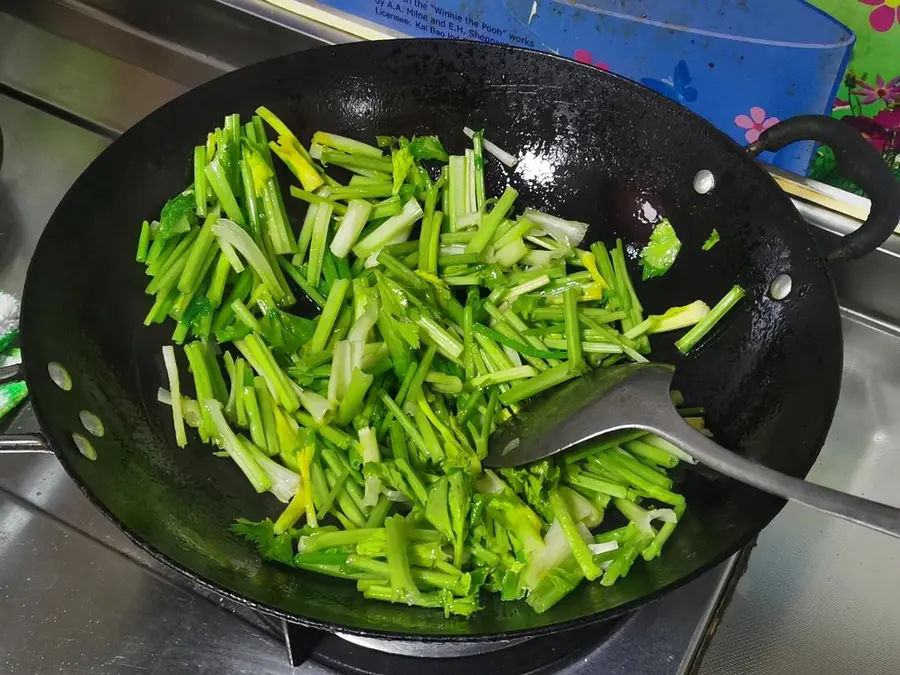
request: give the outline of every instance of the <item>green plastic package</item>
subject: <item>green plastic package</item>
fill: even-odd
[[[19,304],[15,297],[0,290],[0,367],[21,363],[21,353],[19,349],[11,346],[18,333],[18,326]],[[0,420],[27,397],[27,387],[24,381],[17,381],[0,385]]]

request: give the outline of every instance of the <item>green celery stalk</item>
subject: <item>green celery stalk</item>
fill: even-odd
[[[444,214],[440,211],[435,211],[431,219],[429,232],[430,240],[427,245],[427,271],[432,274],[437,274],[437,261],[440,247],[439,238],[444,220]]]
[[[311,284],[307,280],[306,269],[299,269],[281,256],[278,261],[281,268],[304,292],[313,302],[321,308],[324,307],[326,301],[324,296]]]
[[[664,522],[650,544],[640,552],[642,556],[648,562],[661,555],[662,547],[671,536],[678,523],[680,523],[686,509],[686,504],[682,504],[672,507],[677,519],[677,523]]]
[[[380,311],[377,320],[377,325],[383,339],[389,350],[393,366],[394,371],[398,378],[404,378],[407,371],[413,362],[411,355],[409,346],[401,337],[393,319],[387,311]]]
[[[201,400],[201,411],[205,411],[213,426],[214,434],[221,439],[225,451],[235,462],[251,483],[258,493],[262,493],[268,490],[272,484],[268,475],[255,460],[253,456],[247,449],[239,437],[234,434],[224,417],[221,403],[215,400]]]
[[[401,213],[388,219],[356,243],[352,250],[358,258],[365,258],[380,251],[386,244],[393,243],[394,238],[412,229],[413,225],[425,214],[415,198],[411,198],[404,206]]]
[[[594,354],[622,354],[626,348],[617,344],[589,341],[580,341],[581,349],[583,353]],[[555,349],[568,349],[569,345],[568,334],[567,330],[567,339],[560,339],[549,337],[544,338],[544,343],[549,347]]]
[[[407,400],[415,402],[421,394],[423,384],[431,366],[438,349],[436,344],[432,343],[427,347],[425,352],[415,371],[414,377],[412,378],[406,395],[401,399],[397,401],[398,405],[402,405]]]
[[[244,199],[244,205],[248,218],[251,233],[258,246],[261,242],[260,215],[258,198],[251,167],[246,159],[247,153],[245,150],[244,157],[239,162],[239,168]]]
[[[234,344],[251,365],[258,375],[264,378],[270,391],[282,407],[289,412],[296,411],[300,404],[296,391],[290,381],[278,365],[268,348],[258,335],[251,333],[241,340],[236,340]]]
[[[476,209],[483,208],[485,201],[484,157],[483,154],[483,130],[474,133],[472,138],[473,144],[475,175]]]
[[[564,294],[564,314],[566,333],[566,342],[570,369],[573,374],[580,374],[584,368],[584,360],[577,314],[578,290],[569,287]]]
[[[401,425],[406,434],[426,457],[430,456],[429,449],[422,435],[416,426],[412,421],[389,396],[386,392],[381,392],[380,397],[383,403],[393,414],[395,418]]]
[[[581,534],[558,489],[554,488],[550,492],[549,497],[554,516],[560,525],[574,556],[586,578],[591,581],[604,574],[594,561],[592,554]]]
[[[628,490],[625,486],[598,478],[591,474],[584,472],[574,474],[568,471],[565,475],[565,482],[571,485],[610,496],[624,499],[627,495]]]
[[[354,368],[347,390],[339,406],[337,417],[337,423],[342,426],[348,425],[356,416],[361,411],[366,394],[374,379],[372,375],[364,372],[358,368]]]
[[[639,554],[652,543],[653,536],[648,535],[644,535],[639,532],[634,532],[630,538],[624,541],[624,545],[620,545],[616,556],[604,573],[600,581],[601,585],[606,586],[611,586],[621,577],[625,576],[636,559]]]
[[[530,592],[526,600],[527,604],[538,614],[545,612],[555,605],[566,595],[577,587],[584,578],[584,572],[575,557],[570,555],[561,563],[547,573]]]
[[[270,456],[273,454],[269,448],[264,426],[254,386],[243,386],[241,393],[242,402],[245,407],[247,419],[249,423],[251,438],[254,444],[261,448],[265,448]]]
[[[529,379],[518,382],[500,396],[500,401],[507,406],[521,401],[560,384],[576,376],[571,370],[568,363],[563,363],[546,370]]]
[[[640,438],[620,444],[625,449],[635,456],[653,465],[669,468],[673,468],[678,465],[680,461],[678,457],[662,449],[645,442]]]
[[[412,414],[419,432],[423,441],[422,448],[426,458],[430,459],[435,462],[439,462],[444,459],[444,454],[441,443],[438,439],[431,422],[426,412],[418,403],[424,399],[419,398],[416,405],[412,406]]]
[[[314,225],[312,230],[307,281],[312,286],[318,285],[321,275],[324,256],[327,246],[327,238],[333,210],[329,205],[319,205],[316,209]]]
[[[343,493],[346,482],[349,477],[350,471],[347,467],[336,477],[331,487],[327,492],[324,500],[317,512],[317,517],[320,519],[324,518],[332,509],[334,503],[338,496]],[[346,532],[358,532],[361,530],[350,530]],[[323,474],[327,476],[327,472]],[[326,479],[326,487],[327,485],[327,478]]]
[[[151,230],[148,221],[144,220],[142,224],[138,246],[136,254],[136,262],[142,263],[146,262],[149,251]]]
[[[197,146],[194,150],[193,158],[194,176],[194,191],[196,203],[196,212],[199,217],[205,217],[207,210],[207,182],[205,170],[207,161],[207,154],[205,146]]]
[[[384,219],[397,215],[402,212],[403,203],[398,194],[393,196],[375,204],[372,209],[368,218],[368,222]]]
[[[176,287],[188,259],[188,253],[199,232],[199,228],[194,228],[181,238],[164,265],[159,270],[158,275],[153,278],[145,289],[145,293],[152,295],[170,290]]]
[[[226,245],[236,248],[244,257],[250,266],[268,288],[277,302],[286,300],[285,291],[265,254],[256,244],[248,233],[233,222],[220,218],[212,227],[213,231],[223,249]]]
[[[487,455],[487,446],[489,436],[493,429],[495,413],[500,399],[499,390],[493,389],[490,394],[484,415],[482,421],[481,431],[477,440],[478,452],[478,457],[483,457]]]
[[[210,283],[205,296],[210,300],[213,307],[216,308],[221,304],[231,267],[228,257],[220,250],[217,254],[215,265]]]
[[[386,270],[390,273],[403,284],[417,290],[422,290],[427,286],[426,282],[399,261],[385,249],[382,249],[377,256],[378,263],[384,266]]]
[[[620,467],[624,467],[654,484],[666,489],[670,489],[674,482],[662,471],[636,459],[629,453],[620,447],[615,447],[591,457],[591,461],[601,464],[611,464],[618,472]]]
[[[291,196],[306,202],[312,206],[323,204],[331,206],[335,213],[342,215],[347,212],[348,207],[335,201],[329,188],[326,194],[325,189],[320,190],[321,194],[300,189],[291,185],[289,189]]]
[[[617,458],[605,454],[601,461],[596,454],[591,459],[596,459],[601,467],[610,467],[619,475],[624,478],[632,485],[658,501],[675,506],[685,502],[684,497],[665,488],[637,473]]]
[[[475,237],[469,243],[466,247],[466,253],[480,253],[490,241],[494,234],[497,228],[504,219],[518,197],[518,193],[514,188],[507,186],[502,195],[489,214],[484,217]]]
[[[533,378],[538,372],[531,366],[519,366],[496,371],[476,377],[467,383],[469,387],[476,389],[527,378]]]
[[[414,321],[433,342],[437,345],[440,352],[452,360],[458,360],[462,354],[464,348],[457,338],[452,335],[435,320],[426,314],[422,313],[413,319]]]
[[[316,131],[312,138],[312,143],[322,145],[349,154],[353,154],[377,158],[383,157],[383,153],[381,149],[371,145],[346,137],[322,131]]]
[[[175,358],[174,348],[170,345],[167,345],[162,348],[162,352],[169,383],[169,389],[172,401],[171,405],[175,432],[176,443],[181,447],[185,447],[187,443],[182,408],[182,399],[179,376],[177,365]]]
[[[393,170],[393,165],[390,159],[361,156],[325,150],[321,155],[321,160],[323,164],[333,164],[353,171],[364,170],[374,171],[391,174]]]
[[[329,197],[334,200],[341,200],[346,201],[356,199],[372,199],[387,198],[393,195],[393,184],[377,182],[372,184],[335,188],[329,190]]]
[[[219,208],[217,204],[209,213],[204,222],[187,255],[187,259],[177,284],[178,290],[183,293],[191,293],[196,289],[202,278],[201,272],[210,248],[214,245],[215,237],[212,229],[219,217]]]
[[[683,336],[675,342],[675,346],[682,354],[686,354],[701,340],[706,336],[709,332],[745,295],[744,289],[736,284],[708,313]]]
[[[153,305],[144,319],[144,325],[148,326],[154,323],[160,323],[165,320],[171,308],[178,296],[177,289],[172,289],[167,293],[158,293]]]
[[[382,495],[376,505],[371,510],[367,518],[365,525],[367,527],[379,527],[384,523],[393,504],[386,496]]]
[[[406,564],[409,571],[409,579],[414,585],[419,584],[433,588],[447,590],[455,595],[466,596],[471,589],[471,575],[461,573],[451,565],[451,573],[409,566],[407,545],[404,539],[404,553],[406,557]],[[348,556],[347,565],[385,578],[398,571],[392,564],[391,559],[392,546],[390,521],[403,522],[402,527],[407,527],[405,520],[402,516],[394,516],[384,522],[387,533],[388,563],[355,555]]]
[[[381,528],[360,528],[355,530],[319,531],[303,537],[298,542],[298,553],[305,554],[332,549],[339,549],[351,546],[355,546],[362,542],[376,540],[386,540],[387,536],[385,529]]]
[[[454,616],[469,617],[480,608],[476,595],[469,596],[462,598],[456,598],[445,596],[441,591],[429,593],[421,593],[411,604],[421,607],[443,609],[446,616]],[[392,587],[375,584],[365,586],[363,594],[366,599],[378,600],[388,602],[397,602],[393,598]]]
[[[308,344],[308,353],[314,354],[324,349],[342,306],[347,292],[351,284],[350,280],[338,279],[334,283],[323,308],[313,336]]]
[[[245,270],[239,276],[213,322],[212,329],[212,333],[217,333],[233,322],[234,318],[234,314],[231,305],[235,300],[245,300],[251,291],[254,281],[254,277],[251,271]]]
[[[217,433],[217,429],[212,417],[203,402],[215,399],[212,382],[205,355],[205,349],[200,342],[192,342],[184,346],[184,352],[187,357],[190,370],[193,375],[197,399],[201,404],[201,414],[203,421],[202,427],[209,436],[214,437]]]
[[[242,226],[245,225],[245,220],[228,180],[227,172],[224,169],[218,159],[213,159],[205,168],[205,173],[209,184],[229,219]]]
[[[285,214],[282,199],[274,176],[265,180],[263,185],[262,198],[266,229],[273,246],[275,252],[279,254],[290,254],[295,252],[296,247],[290,227]]]
[[[252,331],[257,333],[261,332],[261,327],[259,323],[249,310],[244,303],[239,300],[235,300],[231,305],[231,308],[238,320],[245,325]]]
[[[349,201],[346,213],[342,219],[330,247],[333,254],[341,258],[345,258],[354,246],[370,215],[372,207],[369,203],[358,199]]]

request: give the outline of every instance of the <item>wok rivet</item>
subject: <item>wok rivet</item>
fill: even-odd
[[[91,412],[83,409],[79,414],[80,421],[86,430],[95,437],[101,437],[105,434],[103,422],[96,415]]]
[[[93,461],[97,459],[97,455],[96,451],[88,439],[78,433],[73,433],[72,436],[74,442],[80,453],[89,460]]]
[[[773,279],[770,285],[769,292],[771,297],[775,300],[783,300],[791,293],[792,287],[792,278],[787,274],[781,274]]]
[[[65,391],[70,391],[72,388],[72,380],[67,370],[62,365],[57,362],[48,362],[48,372],[51,379],[59,388]]]
[[[703,169],[696,173],[693,180],[693,186],[695,191],[699,194],[707,194],[712,191],[715,186],[715,178],[711,171]]]

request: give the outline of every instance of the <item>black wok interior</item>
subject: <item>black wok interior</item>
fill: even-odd
[[[148,280],[134,256],[141,220],[155,218],[164,202],[191,183],[191,149],[230,112],[239,112],[245,121],[260,104],[274,110],[304,142],[319,128],[371,141],[376,134],[439,134],[449,150],[459,152],[468,144],[462,126],[485,127],[487,138],[523,158],[513,173],[487,161],[490,193],[498,194],[507,180],[521,192],[520,203],[591,223],[590,239],[624,236],[633,254],[650,232],[632,214],[645,197],[673,221],[684,247],[668,275],[636,285],[649,314],[700,298],[713,305],[735,282],[745,287],[748,296],[699,350],[679,361],[668,337],[655,340],[654,358],[678,362],[677,384],[690,404],[708,406],[710,426],[721,443],[795,476],[806,475],[824,441],[838,397],[842,356],[839,312],[830,278],[805,224],[768,175],[731,140],[675,103],[619,77],[554,56],[499,46],[449,41],[416,40],[363,43],[298,53],[239,70],[189,92],[149,116],[110,146],[81,176],[49,221],[29,271],[23,304],[22,335],[28,382],[37,416],[67,470],[97,506],[151,553],[217,591],[294,621],[347,632],[453,640],[536,634],[610,617],[677,587],[736,551],[772,519],[784,502],[696,469],[685,472],[680,486],[688,501],[687,515],[659,560],[636,564],[629,575],[611,588],[585,584],[544,615],[484,593],[485,609],[470,620],[446,619],[439,612],[362,600],[353,584],[261,562],[252,547],[227,531],[234,518],[276,516],[282,507],[272,496],[258,497],[238,470],[195,440],[184,450],[174,445],[169,408],[156,402],[156,391],[166,380],[160,352],[174,326],[142,326],[152,299],[142,292]],[[100,457],[94,463],[81,457],[71,439],[82,409],[98,414],[107,432],[93,443]],[[769,281],[782,272],[792,276],[794,292],[777,303],[767,296]],[[75,385],[69,393],[55,387],[46,373],[50,360],[67,367]],[[700,168],[712,170],[718,185],[710,195],[695,194],[691,179]],[[286,197],[292,222],[297,229],[306,205]],[[722,241],[708,253],[700,249],[713,227]]]

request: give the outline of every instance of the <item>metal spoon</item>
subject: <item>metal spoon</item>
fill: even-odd
[[[900,509],[844,493],[778,472],[725,449],[684,422],[672,404],[669,394],[674,368],[660,364],[633,364],[594,370],[570,383],[549,397],[526,408],[521,415],[498,429],[491,437],[488,455],[484,463],[488,467],[514,467],[547,457],[608,433],[626,429],[642,429],[656,434],[681,448],[699,462],[724,475],[761,490],[890,535],[900,538]]]

